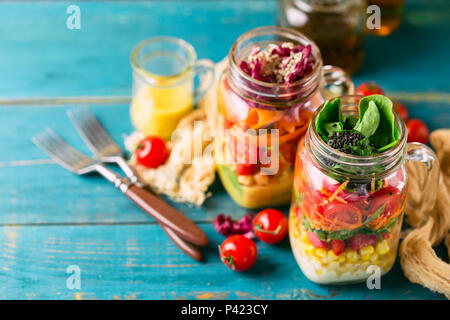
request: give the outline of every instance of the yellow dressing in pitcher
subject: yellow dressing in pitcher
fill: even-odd
[[[193,90],[191,81],[184,81],[183,83],[170,87],[155,87],[147,85],[139,86],[136,91],[131,104],[131,118],[134,126],[141,132],[147,135],[155,135],[167,140],[169,140],[179,121],[193,109]]]

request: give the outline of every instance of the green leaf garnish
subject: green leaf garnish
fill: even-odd
[[[343,122],[344,130],[352,130],[356,125],[358,121],[358,117],[354,116],[355,115],[344,116]]]
[[[339,132],[343,131],[343,124],[340,122],[333,122],[329,123],[325,123],[324,125],[324,129],[327,131],[328,135],[330,135],[334,132]]]
[[[395,119],[394,112],[393,114],[392,107],[393,105],[390,99],[382,95],[371,95],[361,99],[359,105],[360,110],[360,114],[364,114],[368,110],[370,102],[374,103],[378,109],[380,117],[379,124],[374,134],[369,137],[371,141],[377,148],[381,148],[393,142],[396,138]]]
[[[316,123],[316,129],[319,134],[325,142],[329,134],[325,127],[325,124],[338,122],[342,123],[343,119],[340,107],[342,101],[338,98],[336,98],[332,101],[327,101],[318,116]]]
[[[360,119],[355,126],[354,129],[362,134],[366,137],[372,136],[376,131],[379,125],[380,121],[380,114],[377,106],[373,101],[369,101],[368,107],[364,109],[360,108]]]

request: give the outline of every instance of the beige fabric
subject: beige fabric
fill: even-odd
[[[433,291],[440,292],[450,299],[450,264],[446,263],[437,257],[429,240],[431,235],[434,222],[433,218],[429,218],[425,225],[412,231],[408,235],[403,241],[400,247],[401,264],[405,275],[411,282],[419,283]]]
[[[441,129],[433,132],[430,136],[431,143],[435,149],[440,163],[441,170],[435,206],[431,213],[427,214],[423,211],[419,210],[422,192],[430,192],[430,190],[423,190],[422,186],[427,169],[420,163],[407,163],[409,185],[406,209],[406,220],[408,224],[416,229],[408,232],[400,247],[400,261],[405,275],[410,281],[421,284],[429,289],[445,294],[450,300],[450,265],[437,257],[432,247],[441,243],[444,239],[450,255],[450,142],[450,129]]]

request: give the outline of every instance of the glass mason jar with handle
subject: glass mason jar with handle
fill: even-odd
[[[323,284],[346,283],[364,281],[378,268],[383,275],[390,270],[396,258],[399,237],[405,205],[407,189],[407,177],[405,167],[406,161],[419,161],[425,163],[427,170],[427,176],[424,181],[423,189],[429,191],[425,192],[421,204],[424,210],[431,210],[435,201],[437,184],[439,175],[439,165],[435,153],[427,146],[417,143],[407,143],[407,132],[403,121],[395,112],[395,120],[399,133],[399,142],[389,150],[373,156],[358,156],[346,154],[332,148],[323,141],[316,130],[316,120],[323,106],[316,110],[304,139],[300,141],[296,159],[293,194],[289,220],[289,230],[291,246],[296,260],[306,277],[317,283]],[[358,103],[362,96],[343,96],[341,100],[342,116],[358,116]]]
[[[219,133],[216,139],[216,160],[218,172],[225,189],[239,205],[248,208],[257,208],[287,204],[291,198],[295,152],[298,141],[304,134],[314,110],[330,95],[347,94],[353,92],[353,84],[343,71],[336,67],[323,65],[319,48],[308,38],[297,31],[279,27],[261,27],[245,33],[236,40],[228,54],[228,66],[219,79],[218,116],[218,125]],[[299,80],[288,83],[271,83],[258,80],[250,76],[241,69],[240,64],[251,54],[255,47],[263,50],[271,45],[280,45],[287,42],[293,45],[310,46],[315,62],[310,73]],[[265,170],[270,167],[274,170]]]
[[[202,82],[198,89],[194,91],[194,77],[208,72],[214,73],[214,64],[207,59],[198,60],[194,48],[184,40],[171,37],[155,37],[143,41],[136,46],[131,55],[131,62],[133,70],[132,100],[130,110],[132,123],[137,130],[147,135],[155,135],[167,140],[171,139],[171,134],[181,119],[193,110],[194,106],[208,90],[214,77],[209,77],[210,81],[206,83]]]

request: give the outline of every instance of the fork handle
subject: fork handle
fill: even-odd
[[[202,257],[202,255],[198,247],[195,246],[187,242],[178,236],[173,230],[168,227],[164,225],[160,224],[160,225],[163,230],[174,243],[187,255],[193,259],[197,261],[201,261]]]
[[[158,196],[146,190],[140,186],[129,181],[129,178],[123,178],[115,172],[100,164],[95,164],[95,170],[112,183],[130,199],[148,214],[161,224],[170,228],[181,238],[198,246],[206,246],[209,241],[206,235],[197,225]]]
[[[193,244],[200,246],[206,246],[209,241],[205,233],[193,222],[167,203],[162,199],[141,187],[134,184],[121,185],[117,186],[122,190],[124,194],[148,214],[163,225],[168,227],[174,231],[181,238]]]
[[[132,168],[131,168],[123,157],[118,156],[110,158],[110,161],[117,163],[122,170],[125,174],[131,181],[132,183],[140,185],[137,177],[135,173]]]

